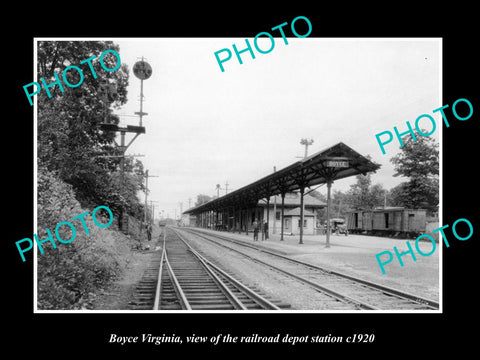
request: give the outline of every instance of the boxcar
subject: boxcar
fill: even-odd
[[[406,209],[402,207],[388,207],[367,211],[353,211],[348,213],[347,218],[347,225],[349,233],[359,233],[375,235],[399,237],[416,237],[425,232],[426,228],[426,209]]]

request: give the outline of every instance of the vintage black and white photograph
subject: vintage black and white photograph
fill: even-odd
[[[150,312],[349,313],[376,312],[439,313],[442,309],[442,219],[441,178],[442,132],[442,91],[442,38],[318,38],[306,36],[309,24],[300,17],[295,32],[285,26],[285,38],[275,31],[253,38],[35,38],[36,79],[25,88],[25,106],[34,106],[36,127],[35,147],[36,241],[18,243],[19,254],[27,261],[34,261],[35,312]],[[459,101],[455,108],[458,117],[469,116],[469,101]],[[459,237],[468,236],[468,223],[457,223]]]

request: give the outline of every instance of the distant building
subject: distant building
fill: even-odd
[[[300,194],[297,192],[293,192],[285,194],[284,205],[284,234],[290,234],[295,235],[300,233],[301,220],[300,215]],[[317,221],[318,210],[326,207],[326,204],[320,200],[308,194],[304,195],[304,210],[303,233],[306,235],[313,235],[315,232]],[[268,210],[269,228],[271,234],[280,234],[281,228],[281,208],[282,200],[280,195],[270,197]],[[260,201],[257,205],[263,208],[263,220],[267,221],[267,203],[264,201]]]
[[[160,227],[169,226],[178,226],[178,221],[174,219],[168,218],[164,218],[166,219],[162,219],[158,220],[158,224]]]
[[[295,234],[300,229],[300,243],[305,229],[305,234],[314,234],[316,220],[319,208],[323,208],[327,205],[309,195],[305,195],[305,204],[306,222],[301,220],[299,225],[299,211],[293,209],[300,207],[300,195],[294,192],[326,184],[329,198],[332,182],[360,174],[364,174],[378,170],[380,166],[357,152],[342,142],[341,142],[317,152],[269,174],[251,183],[222,196],[184,211],[196,216],[195,226],[218,230],[250,233],[255,219],[261,224],[268,216],[269,232],[278,234],[283,224],[285,233]],[[289,190],[284,208],[288,215],[282,219],[280,196],[272,197],[271,195],[281,193]],[[326,233],[326,247],[329,247],[329,233]],[[262,199],[269,197],[268,201]]]
[[[195,215],[187,214],[182,214],[181,217],[181,219],[179,223],[179,226],[196,226],[196,217]]]

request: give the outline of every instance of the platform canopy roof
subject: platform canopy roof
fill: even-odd
[[[216,210],[232,207],[255,207],[259,200],[283,193],[291,192],[336,180],[375,171],[381,166],[371,161],[340,141],[339,143],[315,153],[284,168],[225,195],[184,211],[184,214],[197,214],[205,211]]]
[[[316,209],[324,208],[328,205],[326,203],[307,193],[305,193],[304,198],[304,203],[305,207],[318,208]],[[288,193],[285,197],[284,202],[284,207],[298,207],[300,194],[297,192],[292,193]],[[273,207],[275,202],[278,204],[281,202],[281,196],[277,195],[270,197],[269,202],[269,206]],[[267,203],[267,199],[265,198],[258,202],[258,206],[265,207]]]

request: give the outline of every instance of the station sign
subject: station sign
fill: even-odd
[[[349,166],[349,162],[346,160],[328,160],[325,162],[325,166],[327,167],[344,168],[348,168]]]

